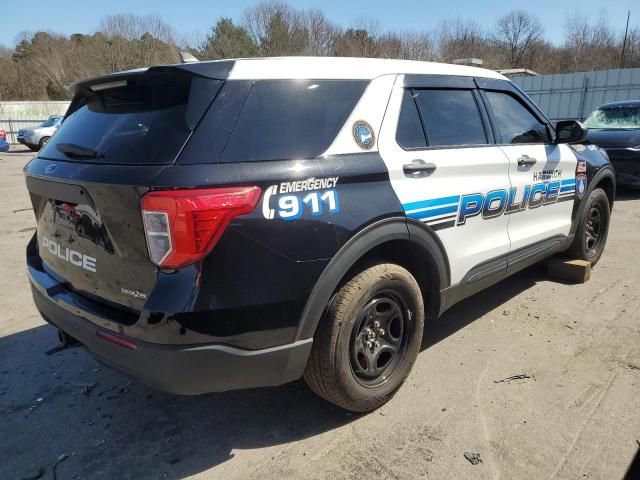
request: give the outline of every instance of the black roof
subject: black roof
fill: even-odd
[[[627,101],[622,101],[612,102],[601,105],[598,109],[614,108],[619,107],[636,107],[636,106],[640,107],[640,100],[625,100]]]

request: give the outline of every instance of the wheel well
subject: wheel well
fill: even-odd
[[[597,183],[595,188],[602,188],[605,192],[609,201],[610,207],[612,209],[615,198],[615,185],[613,180],[610,176],[605,176]]]
[[[437,317],[440,309],[440,291],[442,287],[435,262],[427,250],[414,242],[407,240],[390,240],[368,251],[358,260],[344,277],[341,283],[336,290],[340,288],[342,284],[352,277],[357,271],[377,263],[392,263],[400,265],[411,273],[418,283],[425,301],[425,313],[428,318]]]

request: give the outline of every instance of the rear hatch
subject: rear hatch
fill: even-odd
[[[76,86],[76,94],[62,125],[39,155],[26,166],[27,183],[37,222],[37,243],[43,269],[74,292],[118,306],[140,311],[155,282],[158,270],[149,258],[140,209],[140,200],[156,176],[174,161],[221,87],[223,81],[198,75],[176,66],[152,68],[89,81]]]

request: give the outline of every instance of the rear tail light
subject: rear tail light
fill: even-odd
[[[141,202],[145,233],[151,260],[157,265],[164,268],[179,268],[197,262],[208,254],[215,245],[231,220],[237,216],[249,213],[254,209],[261,195],[260,187],[229,187],[225,188],[188,190],[153,191],[143,196]]]
[[[0,129],[0,138],[5,138],[6,136],[6,132],[4,130]]]

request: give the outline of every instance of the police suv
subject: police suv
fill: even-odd
[[[27,263],[35,303],[46,321],[58,328],[63,342],[84,345],[101,361],[158,389],[182,395],[281,384],[303,377],[316,394],[350,411],[369,411],[387,402],[406,378],[420,350],[425,318],[436,318],[456,302],[548,256],[561,252],[596,263],[604,249],[615,192],[614,173],[604,152],[584,142],[586,130],[576,121],[559,122],[554,129],[537,106],[508,79],[490,70],[415,61],[302,57],[201,62],[134,70],[78,82],[74,87],[75,96],[58,132],[24,170],[37,222],[37,232],[27,247]]]

